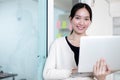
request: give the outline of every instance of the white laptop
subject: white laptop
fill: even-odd
[[[87,37],[82,37],[80,40],[80,46],[79,59],[78,72],[81,73],[92,73],[93,71],[93,66],[96,62],[98,60],[101,58],[104,58],[112,71],[119,71],[120,69],[120,36],[85,36]]]

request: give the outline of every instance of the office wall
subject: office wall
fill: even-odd
[[[110,12],[111,16],[116,17],[120,17],[120,1],[118,0],[114,1],[115,2],[111,1],[110,6]]]
[[[110,12],[109,3],[106,2],[106,0],[95,0],[95,3],[93,7],[92,6],[93,14],[93,20],[91,25],[88,30],[88,34],[91,35],[112,35],[113,33],[113,28],[112,15],[111,17]]]

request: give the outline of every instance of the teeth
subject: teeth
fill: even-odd
[[[77,27],[81,30],[84,28],[82,27]]]

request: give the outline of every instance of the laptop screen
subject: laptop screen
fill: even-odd
[[[80,40],[80,48],[79,55],[80,53],[79,57],[78,72],[82,73],[83,72],[92,72],[93,70],[93,66],[96,62],[98,60],[101,58],[104,58],[106,62],[111,69],[112,70],[120,70],[120,61],[119,63],[120,59],[120,36],[85,36],[87,37],[82,37]]]

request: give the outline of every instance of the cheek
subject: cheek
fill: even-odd
[[[87,22],[86,25],[86,27],[89,27],[90,26],[90,22]]]
[[[71,21],[71,24],[75,24],[79,23],[79,21],[74,19],[74,17]]]
[[[74,25],[78,25],[79,23],[79,21],[75,20],[77,21],[73,21],[72,24]]]
[[[71,21],[71,25],[73,26],[77,23],[75,21]]]

